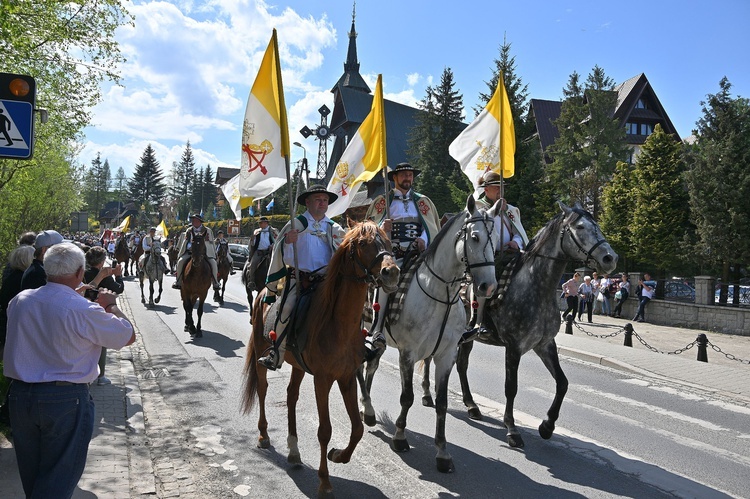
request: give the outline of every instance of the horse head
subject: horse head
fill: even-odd
[[[206,248],[204,236],[197,235],[193,235],[191,242],[191,259],[193,263],[193,266],[201,264],[206,254]]]
[[[611,273],[616,268],[618,257],[602,234],[598,225],[590,213],[582,208],[577,204],[571,207],[559,202],[563,215],[562,227],[560,231],[560,246],[567,256],[575,260],[580,260],[587,264],[593,264],[600,273]]]
[[[384,231],[371,221],[365,221],[355,226],[347,235],[342,243],[349,246],[351,257],[358,269],[364,273],[362,279],[380,286],[387,294],[396,290],[400,276],[400,270],[393,257],[391,242]]]
[[[466,265],[466,270],[471,274],[475,293],[479,296],[491,296],[496,286],[494,253],[498,245],[498,234],[494,227],[495,217],[500,214],[500,202],[486,212],[477,209],[473,196],[469,195],[464,213],[464,221],[461,230],[457,233],[456,246],[457,257]]]

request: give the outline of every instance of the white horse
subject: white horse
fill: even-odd
[[[148,264],[144,266],[146,255],[142,255],[138,262],[138,272],[140,283],[140,287],[142,298],[142,303],[146,304],[143,287],[144,281],[148,276],[149,282],[149,301],[147,307],[152,308],[155,302],[159,304],[163,288],[162,284],[163,278],[163,270],[161,264],[161,247],[157,244],[153,244],[151,251],[151,256],[149,259]],[[159,290],[157,297],[154,299],[154,281],[158,282]]]
[[[407,414],[414,400],[413,380],[414,364],[419,360],[432,359],[435,365],[436,407],[437,418],[435,440],[437,451],[437,469],[442,472],[452,472],[454,468],[453,460],[447,449],[445,434],[449,376],[456,359],[458,342],[466,326],[466,312],[458,297],[461,285],[470,273],[475,291],[480,296],[490,296],[495,288],[494,251],[498,243],[494,223],[497,205],[486,213],[477,210],[473,197],[469,196],[465,210],[448,221],[414,265],[414,274],[406,290],[398,320],[394,321],[392,316],[386,316],[387,345],[398,348],[402,390],[400,399],[401,408],[392,442],[394,450],[398,452],[409,451],[409,446],[405,434]],[[362,396],[364,422],[371,427],[375,424],[375,412],[369,396],[374,374],[379,362],[379,357],[367,362],[366,378],[360,373],[359,378]],[[390,298],[398,300],[398,296]]]

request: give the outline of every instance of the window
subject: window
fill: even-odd
[[[641,98],[637,101],[635,108],[638,109],[646,109],[648,108],[645,101]]]
[[[638,133],[638,124],[629,122],[625,125],[626,130],[626,134],[631,135],[637,135]]]
[[[649,124],[641,124],[640,127],[640,135],[642,135],[649,136],[652,132],[653,134],[653,125]]]

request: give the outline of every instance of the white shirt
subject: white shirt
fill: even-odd
[[[317,223],[307,211],[303,215],[307,220],[308,224],[306,229],[298,234],[297,246],[298,264],[298,269],[305,272],[312,272],[327,266],[333,255],[333,251],[329,240],[330,230],[330,219],[325,217]],[[294,267],[294,254],[292,244],[284,243],[284,263],[289,266]]]
[[[38,383],[52,381],[67,381],[73,383],[90,383],[98,377],[98,362],[102,347],[119,349],[128,344],[134,330],[129,322],[104,311],[102,307],[88,300],[69,287],[58,283],[49,282],[40,288],[22,291],[9,303],[7,340],[4,355],[4,374],[8,377],[30,383]]]
[[[420,219],[416,206],[416,204],[412,198],[412,190],[410,189],[405,195],[398,189],[394,189],[394,198],[389,208],[389,214],[392,221],[398,221],[405,218],[413,218]],[[423,226],[423,231],[419,237],[425,244],[425,248],[427,247],[428,239],[426,230]],[[409,202],[404,202],[405,197]]]
[[[270,238],[270,227],[266,227],[265,229],[261,229],[259,236],[259,241],[257,250],[268,250],[271,245]]]

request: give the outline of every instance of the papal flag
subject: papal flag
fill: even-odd
[[[327,187],[328,191],[336,193],[339,197],[336,201],[329,206],[326,215],[332,217],[343,213],[350,205],[361,184],[371,179],[383,168],[387,165],[385,118],[382,85],[382,75],[378,75],[371,111],[362,123],[350,141],[337,164],[332,177]]]
[[[289,155],[289,134],[283,90],[276,29],[274,29],[249,96],[244,119],[241,152],[241,166],[237,181],[237,186],[239,198],[234,202],[228,197],[237,218],[240,219],[240,210],[235,208],[248,206],[252,201],[269,195],[287,182],[286,159]],[[233,179],[222,186],[222,191],[229,190],[233,193]]]
[[[514,173],[515,136],[513,119],[507,93],[501,72],[499,76],[496,90],[485,108],[467,128],[462,131],[449,147],[449,153],[460,165],[462,170],[476,189],[480,177],[487,171],[493,171],[505,178],[512,177]]]
[[[156,234],[160,236],[162,238],[167,238],[169,233],[166,225],[164,220],[162,218],[162,220],[156,229]]]
[[[118,226],[111,230],[114,232],[120,232],[122,233],[127,232],[130,222],[130,216],[127,216]]]
[[[251,197],[242,197],[240,193],[240,176],[239,174],[234,177],[220,186],[222,192],[234,214],[237,220],[241,220],[241,210],[249,206],[252,206],[253,198]]]

